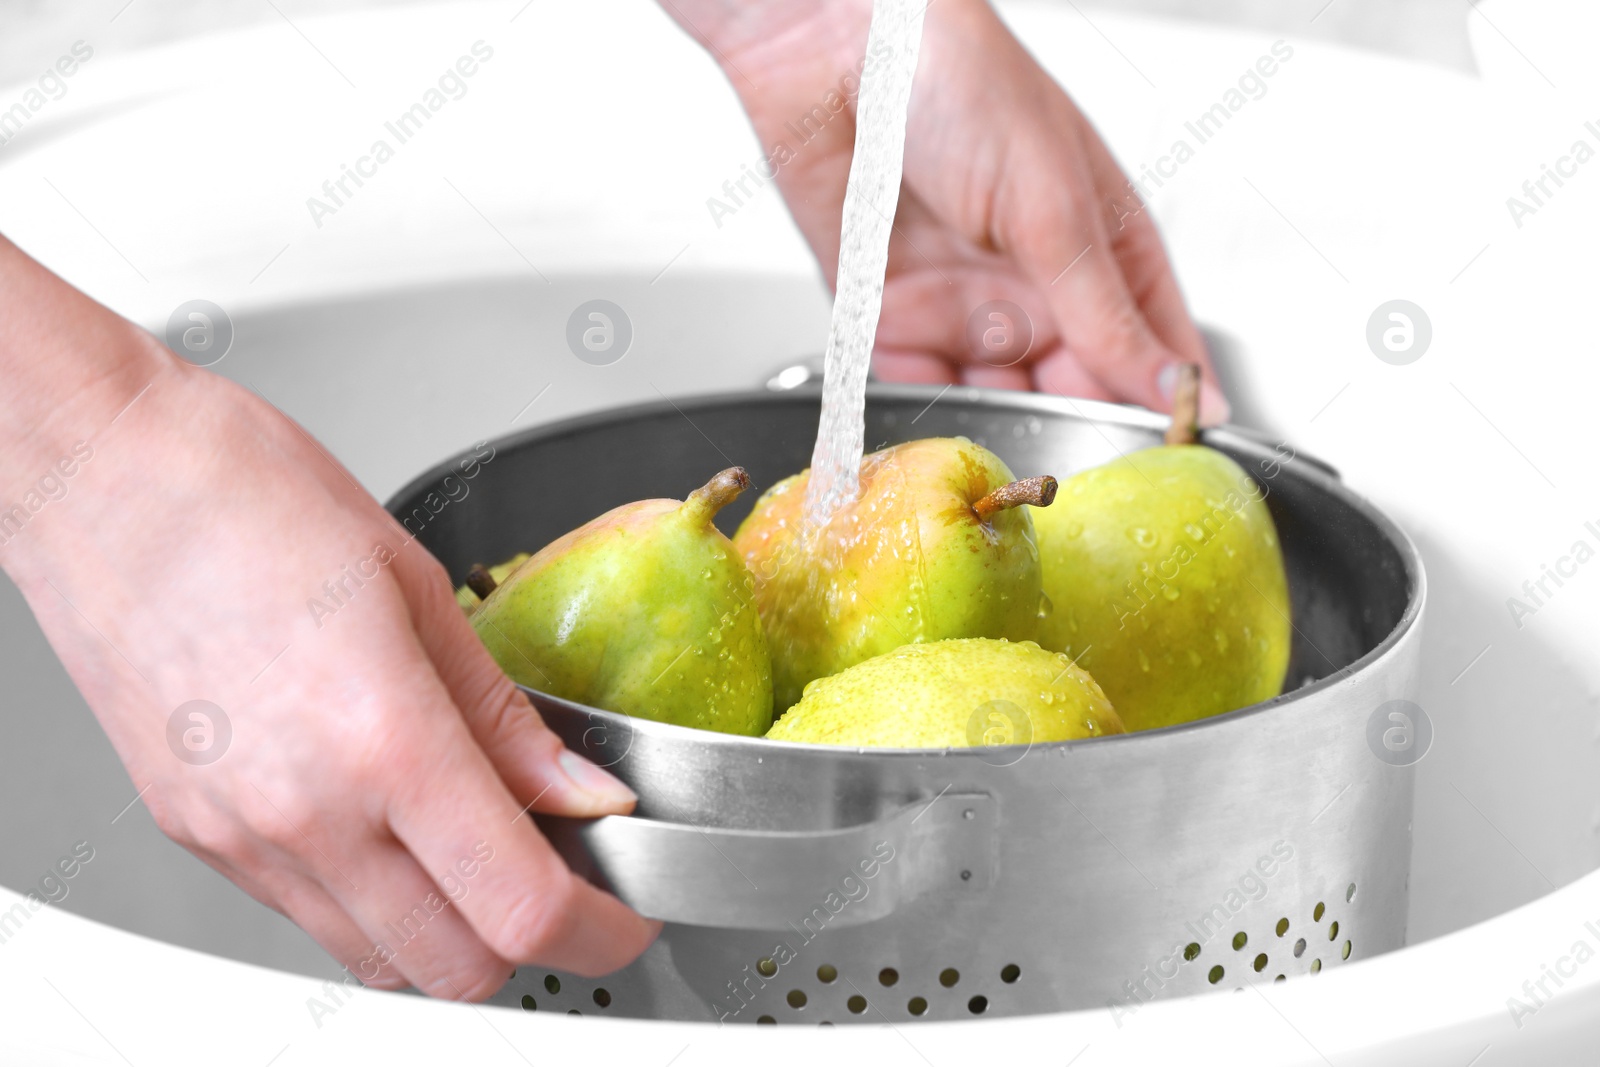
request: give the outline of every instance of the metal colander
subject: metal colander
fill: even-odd
[[[1368,728],[1387,702],[1414,696],[1424,582],[1420,560],[1405,535],[1322,464],[1234,430],[1205,435],[1264,485],[1286,558],[1295,624],[1287,693],[1270,702],[1185,726],[1086,741],[954,750],[853,750],[733,737],[640,720],[530,693],[541,712],[566,743],[627,781],[641,798],[636,815],[587,821],[541,818],[541,826],[575,868],[667,927],[659,941],[631,967],[597,980],[523,966],[495,1002],[536,1010],[684,1020],[832,1024],[1003,1016],[1105,1006],[1120,1018],[1151,999],[1306,976],[1403,945],[1411,839],[1412,769],[1379,757]],[[444,464],[400,493],[390,507],[454,573],[546,543],[578,521],[635,498],[685,494],[718,468],[740,463],[760,488],[807,465],[819,415],[815,392],[688,399],[581,418],[498,440],[467,494],[436,511],[424,503],[460,465]],[[965,435],[997,452],[1019,476],[1073,473],[1159,441],[1165,418],[1121,407],[1017,393],[874,386],[868,393],[867,443],[873,447],[924,436]],[[753,491],[718,518],[731,532],[757,496]]]

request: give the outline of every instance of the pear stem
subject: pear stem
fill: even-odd
[[[490,572],[481,564],[474,564],[467,573],[465,580],[467,587],[482,600],[486,600],[491,593],[496,589],[498,584]]]
[[[1025,504],[1041,507],[1050,505],[1055,498],[1058,487],[1058,481],[1049,475],[1015,481],[997,488],[972,505],[981,522],[986,522],[996,513]]]
[[[1200,367],[1195,363],[1180,364],[1172,404],[1172,421],[1164,437],[1164,443],[1168,445],[1192,445],[1198,442]]]
[[[718,473],[703,486],[689,495],[683,506],[684,510],[707,523],[724,507],[737,498],[751,484],[747,472],[741,467],[731,467]]]

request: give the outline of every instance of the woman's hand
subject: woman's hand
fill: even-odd
[[[500,988],[516,963],[532,962],[595,976],[626,965],[650,943],[659,928],[571,873],[524,812],[588,816],[631,811],[635,797],[610,775],[567,751],[488,655],[463,617],[442,566],[297,426],[248,390],[178,360],[146,334],[75,292],[0,239],[0,288],[6,304],[0,362],[23,351],[19,386],[76,383],[58,404],[25,407],[17,392],[0,407],[1,500],[21,499],[23,489],[53,468],[65,490],[2,541],[0,562],[23,591],[55,650],[97,714],[160,828],[261,901],[291,917],[366,984],[478,1000]],[[197,699],[220,709],[232,733],[218,759],[227,730],[209,707],[174,711]],[[53,465],[82,440],[68,478]]]
[[[1045,391],[1169,409],[1179,361],[1203,366],[1202,421],[1214,425],[1228,414],[1199,335],[1189,318],[1153,222],[1102,141],[1068,97],[1020,45],[983,0],[936,0],[927,10],[919,68],[911,99],[903,182],[876,341],[875,368],[884,379],[955,383]],[[854,111],[871,9],[870,0],[833,0],[797,5],[774,0],[661,0],[665,9],[711,50],[740,94],[792,212],[832,283],[838,257],[842,205],[855,137]],[[1006,330],[1031,329],[1032,341],[1023,356],[1013,332],[1008,346]],[[1026,324],[1005,308],[985,307],[1002,300],[1022,309]]]

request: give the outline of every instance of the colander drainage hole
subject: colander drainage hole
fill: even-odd
[[[604,988],[596,988],[593,993],[593,999],[596,1005],[602,1008],[608,1008],[612,1001],[612,997],[608,990]]]
[[[770,958],[763,958],[757,961],[756,968],[759,974],[764,977],[772,977],[777,973],[778,967],[774,960]]]
[[[1232,945],[1235,951],[1242,950],[1248,942],[1248,937],[1245,932],[1241,931],[1235,934],[1232,940]]]
[[[1001,980],[1007,984],[1015,983],[1020,977],[1020,967],[1013,963],[1004,966],[1000,973]]]
[[[1339,928],[1339,923],[1335,920],[1330,926],[1328,938],[1331,942],[1337,940]]]
[[[1184,948],[1184,957],[1186,961],[1191,961],[1195,959],[1200,955],[1201,947],[1198,943],[1191,943]]]
[[[1318,902],[1314,908],[1313,915],[1314,921],[1320,922],[1325,914],[1325,906],[1323,902]]]
[[[1286,976],[1282,974],[1278,974],[1273,980],[1274,983],[1282,982],[1286,981]]]
[[[1310,972],[1313,974],[1319,973],[1322,968],[1322,964],[1320,959],[1314,959],[1310,966]]]
[[[820,965],[817,971],[817,979],[824,984],[829,984],[833,982],[837,979],[838,975],[837,969],[832,965],[828,964]]]
[[[1346,940],[1342,948],[1341,959],[1348,960],[1351,954],[1352,946],[1350,941]]]
[[[758,1016],[757,1023],[759,1025],[775,1025],[776,1021],[774,1017],[767,1015]]]
[[[537,1003],[534,997],[525,993],[521,998],[521,1005],[524,1010],[529,1011],[537,1011]]]
[[[1252,966],[1257,973],[1262,972],[1268,964],[1268,959],[1267,954],[1263,953],[1257,955]]]
[[[866,998],[858,994],[851,996],[847,1002],[847,1008],[853,1014],[862,1014],[866,1009],[868,1005]]]
[[[893,968],[884,968],[879,972],[878,979],[881,985],[888,987],[895,985],[899,977],[898,972]]]
[[[983,1014],[986,1010],[988,1005],[987,997],[980,995],[971,998],[968,1003],[968,1008],[971,1013],[975,1015]]]
[[[1289,928],[1289,921],[1285,916],[1277,922],[1275,929],[1277,936],[1281,938],[1286,934]]]
[[[577,1016],[581,1017],[582,1013],[577,1009],[569,1009],[568,1014],[571,1016]]]
[[[561,985],[559,978],[552,974],[547,974],[544,979],[544,986],[547,992],[553,995],[560,993]]]
[[[940,984],[946,988],[952,988],[960,981],[960,975],[958,970],[954,968],[946,968],[940,973],[939,978]]]
[[[908,1003],[907,1009],[910,1014],[914,1016],[921,1016],[927,1011],[928,1005],[927,1001],[920,996],[911,998]]]
[[[805,993],[801,990],[797,989],[793,989],[786,995],[786,1000],[790,1007],[798,1010],[804,1008],[807,1003],[807,998]]]
[[[1210,970],[1208,974],[1208,981],[1214,985],[1220,982],[1224,976],[1224,968],[1220,965],[1215,965]]]
[[[1346,893],[1346,901],[1351,903],[1356,892],[1356,885],[1353,881],[1347,888]]]
[[[1293,954],[1296,958],[1300,958],[1304,953],[1306,946],[1306,942],[1304,938],[1296,940],[1293,950]]]

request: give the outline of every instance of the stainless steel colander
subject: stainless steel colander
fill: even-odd
[[[1182,727],[1086,741],[955,750],[852,750],[738,738],[638,720],[531,693],[544,718],[575,748],[625,779],[642,798],[634,817],[539,821],[573,866],[667,926],[659,942],[631,967],[597,981],[524,966],[496,1001],[540,1010],[739,1023],[901,1022],[1105,1007],[1121,1019],[1150,999],[1304,976],[1403,945],[1414,772],[1379,756],[1367,738],[1384,705],[1413,696],[1425,580],[1417,553],[1399,529],[1319,462],[1239,431],[1207,434],[1266,488],[1288,566],[1295,627],[1287,693],[1273,701]],[[578,521],[632,499],[685,494],[721,466],[744,465],[759,488],[807,465],[817,426],[818,396],[813,391],[688,399],[581,418],[502,439],[464,497],[433,513],[422,503],[458,465],[441,465],[390,503],[454,573],[546,543]],[[1165,418],[1115,406],[1025,394],[876,386],[869,391],[867,441],[872,448],[917,437],[964,434],[996,451],[1018,475],[1067,475],[1159,441]],[[754,501],[746,498],[718,518],[731,532]]]

